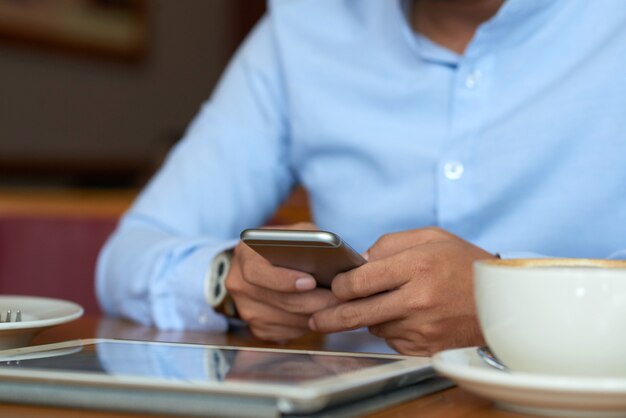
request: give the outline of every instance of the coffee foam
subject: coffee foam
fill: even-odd
[[[547,268],[576,267],[593,268],[626,269],[626,260],[587,259],[583,258],[527,258],[525,259],[491,259],[478,261],[481,263],[494,266],[521,268]]]

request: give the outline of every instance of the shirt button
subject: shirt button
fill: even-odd
[[[445,177],[450,180],[459,180],[462,176],[464,171],[464,167],[461,163],[457,162],[449,162],[444,165],[443,170]]]
[[[475,88],[479,82],[482,76],[482,74],[479,70],[475,70],[470,73],[467,76],[465,80],[465,84],[466,88],[471,89]]]

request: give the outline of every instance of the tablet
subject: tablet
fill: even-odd
[[[89,339],[0,351],[0,400],[4,401],[144,412],[170,413],[180,415],[253,417],[310,414],[348,403],[358,405],[358,400],[384,395],[389,400],[396,389],[411,387],[434,376],[429,358],[394,355],[308,351],[105,339]],[[423,385],[413,391],[413,397],[449,386],[439,384]]]

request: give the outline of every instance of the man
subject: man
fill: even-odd
[[[125,217],[104,250],[98,265],[98,293],[106,311],[159,327],[222,330],[227,322],[206,301],[202,291],[220,272],[208,266],[235,248],[225,284],[240,315],[259,338],[280,341],[297,337],[310,330],[330,332],[366,327],[402,354],[429,354],[444,348],[482,343],[473,303],[471,266],[474,260],[499,256],[619,257],[625,255],[626,191],[626,83],[620,80],[626,60],[626,7],[621,0],[589,2],[582,0],[447,0],[386,1],[374,0],[276,0],[231,63],[219,85],[169,159]],[[332,290],[316,288],[313,278],[300,272],[275,268],[236,240],[241,229],[261,225],[298,182],[308,190],[316,227],[338,233],[359,251],[367,251],[368,264],[335,278]]]

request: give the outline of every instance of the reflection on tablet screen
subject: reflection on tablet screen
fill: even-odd
[[[297,383],[333,376],[393,362],[399,360],[388,358],[338,356],[302,353],[269,352],[246,350],[224,349],[201,346],[143,344],[107,341],[83,346],[80,350],[61,355],[57,354],[52,357],[24,359],[8,361],[0,361],[0,368],[40,369],[66,371],[100,373],[123,376],[203,381],[257,381],[265,383]]]

